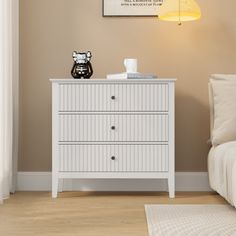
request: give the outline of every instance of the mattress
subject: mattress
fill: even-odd
[[[232,205],[236,207],[236,141],[231,141],[233,142],[228,142],[211,148],[208,157],[208,163],[209,179],[211,188],[217,192],[223,197]]]

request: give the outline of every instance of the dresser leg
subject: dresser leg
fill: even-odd
[[[58,177],[54,175],[52,177],[52,198],[57,198],[58,190]]]
[[[63,179],[59,179],[59,182],[58,191],[60,194],[63,190]]]
[[[168,184],[169,194],[169,198],[175,198],[175,178],[173,177],[169,177],[168,180]]]

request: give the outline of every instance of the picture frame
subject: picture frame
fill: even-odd
[[[116,17],[138,16],[142,17],[146,16],[153,17],[158,15],[158,9],[161,4],[162,6],[162,4],[164,0],[103,0],[103,16],[106,17],[113,17],[118,16]]]

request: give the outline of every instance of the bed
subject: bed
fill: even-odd
[[[212,75],[209,82],[210,117],[211,129],[211,148],[208,157],[208,164],[209,180],[211,188],[217,192],[223,197],[232,205],[236,208],[236,75]]]

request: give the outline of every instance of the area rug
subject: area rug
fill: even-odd
[[[145,208],[148,226],[149,236],[236,236],[236,209],[228,205],[145,205]]]

